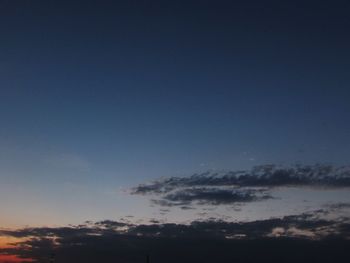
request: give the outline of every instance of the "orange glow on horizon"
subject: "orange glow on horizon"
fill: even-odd
[[[0,263],[10,263],[29,262],[33,262],[33,260],[20,258],[19,257],[15,255],[5,254],[0,254]],[[11,248],[15,246],[11,244],[18,242],[23,241],[23,239],[11,237],[4,236],[0,236],[0,249]]]
[[[12,263],[29,262],[33,262],[33,260],[20,258],[15,255],[1,255],[0,253],[0,263]]]
[[[14,246],[12,245],[11,244],[22,241],[22,239],[12,237],[4,236],[0,236],[0,248],[10,248]]]

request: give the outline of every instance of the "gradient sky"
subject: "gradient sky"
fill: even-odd
[[[152,208],[147,198],[130,196],[127,192],[130,187],[162,177],[187,176],[197,172],[247,169],[264,164],[293,165],[297,163],[316,164],[350,165],[350,33],[349,1],[199,1],[10,1],[0,0],[0,212],[0,227],[13,227],[29,225],[60,225],[132,215],[140,219],[158,217],[157,208]],[[349,200],[350,196],[348,189],[322,191],[305,189],[300,196],[297,189],[281,189],[281,195],[288,198],[291,212],[297,211],[306,196],[315,204]],[[247,209],[232,219],[255,219],[269,215],[263,205],[249,204]],[[178,212],[166,216],[168,220],[187,220],[189,216]],[[276,216],[285,205],[274,200]]]

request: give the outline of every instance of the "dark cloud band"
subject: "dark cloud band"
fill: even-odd
[[[194,221],[189,224],[161,223],[154,223],[147,225],[141,225],[127,224],[109,220],[77,226],[50,228],[30,228],[15,230],[0,230],[0,236],[10,236],[26,239],[15,243],[11,247],[0,249],[0,253],[15,255],[24,259],[32,258],[37,262],[48,262],[48,257],[54,250],[59,262],[104,262],[113,260],[123,262],[143,262],[142,257],[151,251],[153,255],[157,256],[160,262],[172,262],[167,256],[183,249],[191,249],[191,254],[200,257],[207,254],[202,251],[206,246],[215,254],[215,258],[222,257],[224,263],[227,258],[232,262],[232,249],[225,249],[221,251],[215,250],[218,244],[237,248],[242,244],[252,252],[258,252],[257,248],[277,239],[279,250],[284,242],[288,242],[282,254],[287,253],[291,248],[298,244],[310,244],[311,240],[317,240],[312,246],[333,240],[341,240],[341,246],[349,245],[349,241],[345,241],[350,237],[349,219],[331,220],[320,219],[315,213],[306,214],[246,222],[230,222],[218,220]],[[256,262],[256,256],[254,261],[249,261],[247,255],[241,255],[245,262]],[[213,258],[209,261],[206,257],[200,262],[211,262]],[[180,262],[192,262],[185,258]],[[308,248],[302,254],[309,253]],[[281,253],[278,249],[273,253]],[[201,250],[194,251],[199,246]],[[167,252],[163,256],[162,251]],[[305,243],[305,239],[309,241]]]
[[[205,205],[211,205],[241,203],[259,201],[272,198],[268,190],[277,187],[288,187],[292,186],[313,187],[331,187],[335,188],[350,187],[350,167],[336,167],[328,165],[301,166],[297,166],[286,168],[273,165],[257,166],[249,171],[232,171],[223,173],[207,172],[200,174],[195,174],[189,177],[172,177],[137,186],[132,189],[131,193],[139,195],[154,195],[158,197],[152,200],[153,203],[164,206],[187,206],[192,204]]]
[[[268,187],[291,186],[307,186],[350,187],[350,167],[336,167],[328,165],[298,166],[287,168],[280,167],[273,165],[257,166],[249,171],[232,171],[224,173],[207,172],[200,174],[195,174],[189,177],[173,177],[160,180],[144,185],[140,185],[132,189],[132,193],[137,194],[157,194],[166,193],[182,187],[211,186],[224,186],[247,187]]]
[[[200,187],[202,188],[190,188],[184,189],[167,194],[163,196],[162,200],[153,200],[153,204],[154,203],[165,206],[173,206],[178,205],[183,206],[190,205],[194,203],[201,205],[214,205],[227,204],[238,203],[251,202],[266,199],[273,198],[262,190],[245,189],[245,190],[228,189],[208,188]]]

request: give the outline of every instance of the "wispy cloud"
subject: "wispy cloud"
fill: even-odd
[[[300,166],[290,167],[286,168],[273,165],[256,166],[252,170],[246,171],[231,171],[223,173],[211,172],[206,172],[201,174],[197,174],[187,177],[172,177],[155,181],[149,184],[140,185],[132,189],[134,194],[143,194],[154,193],[156,194],[169,192],[180,187],[207,186],[226,186],[257,187],[300,186],[310,186],[349,187],[350,185],[350,167],[335,167],[328,165]]]
[[[188,205],[193,204],[227,204],[259,201],[272,198],[268,190],[278,187],[328,187],[337,188],[350,187],[350,167],[336,167],[329,165],[299,166],[289,167],[281,167],[273,165],[265,165],[256,167],[248,171],[211,172],[207,172],[186,177],[172,177],[154,181],[148,184],[142,184],[132,188],[131,193],[138,195],[147,195],[158,196],[151,202],[164,206]]]
[[[250,202],[255,201],[273,198],[262,190],[248,189],[242,190],[219,188],[212,188],[201,187],[199,188],[188,188],[172,192],[163,196],[162,200],[152,200],[153,203],[165,206],[180,206],[185,207],[193,203],[201,205],[215,205],[226,204]]]

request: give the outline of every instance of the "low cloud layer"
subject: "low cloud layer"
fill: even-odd
[[[163,196],[162,200],[155,199],[151,202],[164,206],[180,206],[185,207],[194,203],[201,205],[216,205],[238,203],[250,202],[255,201],[272,198],[271,196],[266,193],[262,190],[245,189],[245,190],[226,189],[212,188],[208,188],[203,187],[199,188],[190,188],[184,189],[167,194]]]
[[[288,168],[271,165],[265,165],[256,167],[248,171],[233,171],[221,173],[215,172],[207,172],[200,174],[195,174],[189,177],[172,177],[154,181],[148,184],[143,184],[133,188],[131,193],[138,195],[150,195],[157,196],[153,203],[165,206],[185,205],[196,204],[226,204],[250,202],[258,201],[272,198],[268,191],[277,187],[320,187],[337,188],[350,187],[350,167],[336,167],[328,165],[300,166],[288,167]]]
[[[218,220],[194,221],[189,224],[157,223],[139,225],[107,220],[94,223],[90,222],[77,226],[49,228],[28,228],[16,230],[0,230],[0,236],[9,236],[23,239],[12,247],[0,249],[0,253],[14,255],[27,259],[31,258],[38,262],[47,262],[50,254],[54,252],[58,262],[104,262],[108,261],[123,262],[144,262],[146,254],[151,254],[152,262],[191,262],[196,261],[211,262],[215,259],[220,259],[220,262],[232,262],[239,259],[248,262],[256,262],[256,257],[250,259],[249,254],[254,253],[261,253],[261,261],[270,260],[272,255],[278,254],[280,259],[286,262],[296,262],[287,260],[295,254],[291,248],[295,248],[314,259],[319,258],[317,253],[325,253],[329,256],[336,252],[332,257],[334,261],[345,246],[349,246],[350,230],[350,219],[329,220],[321,219],[320,214],[324,211],[317,211],[312,213],[248,222],[230,222]],[[323,246],[328,249],[321,252],[316,250],[315,247]],[[263,247],[266,249],[265,253],[259,250]],[[191,250],[190,256],[186,251]]]

